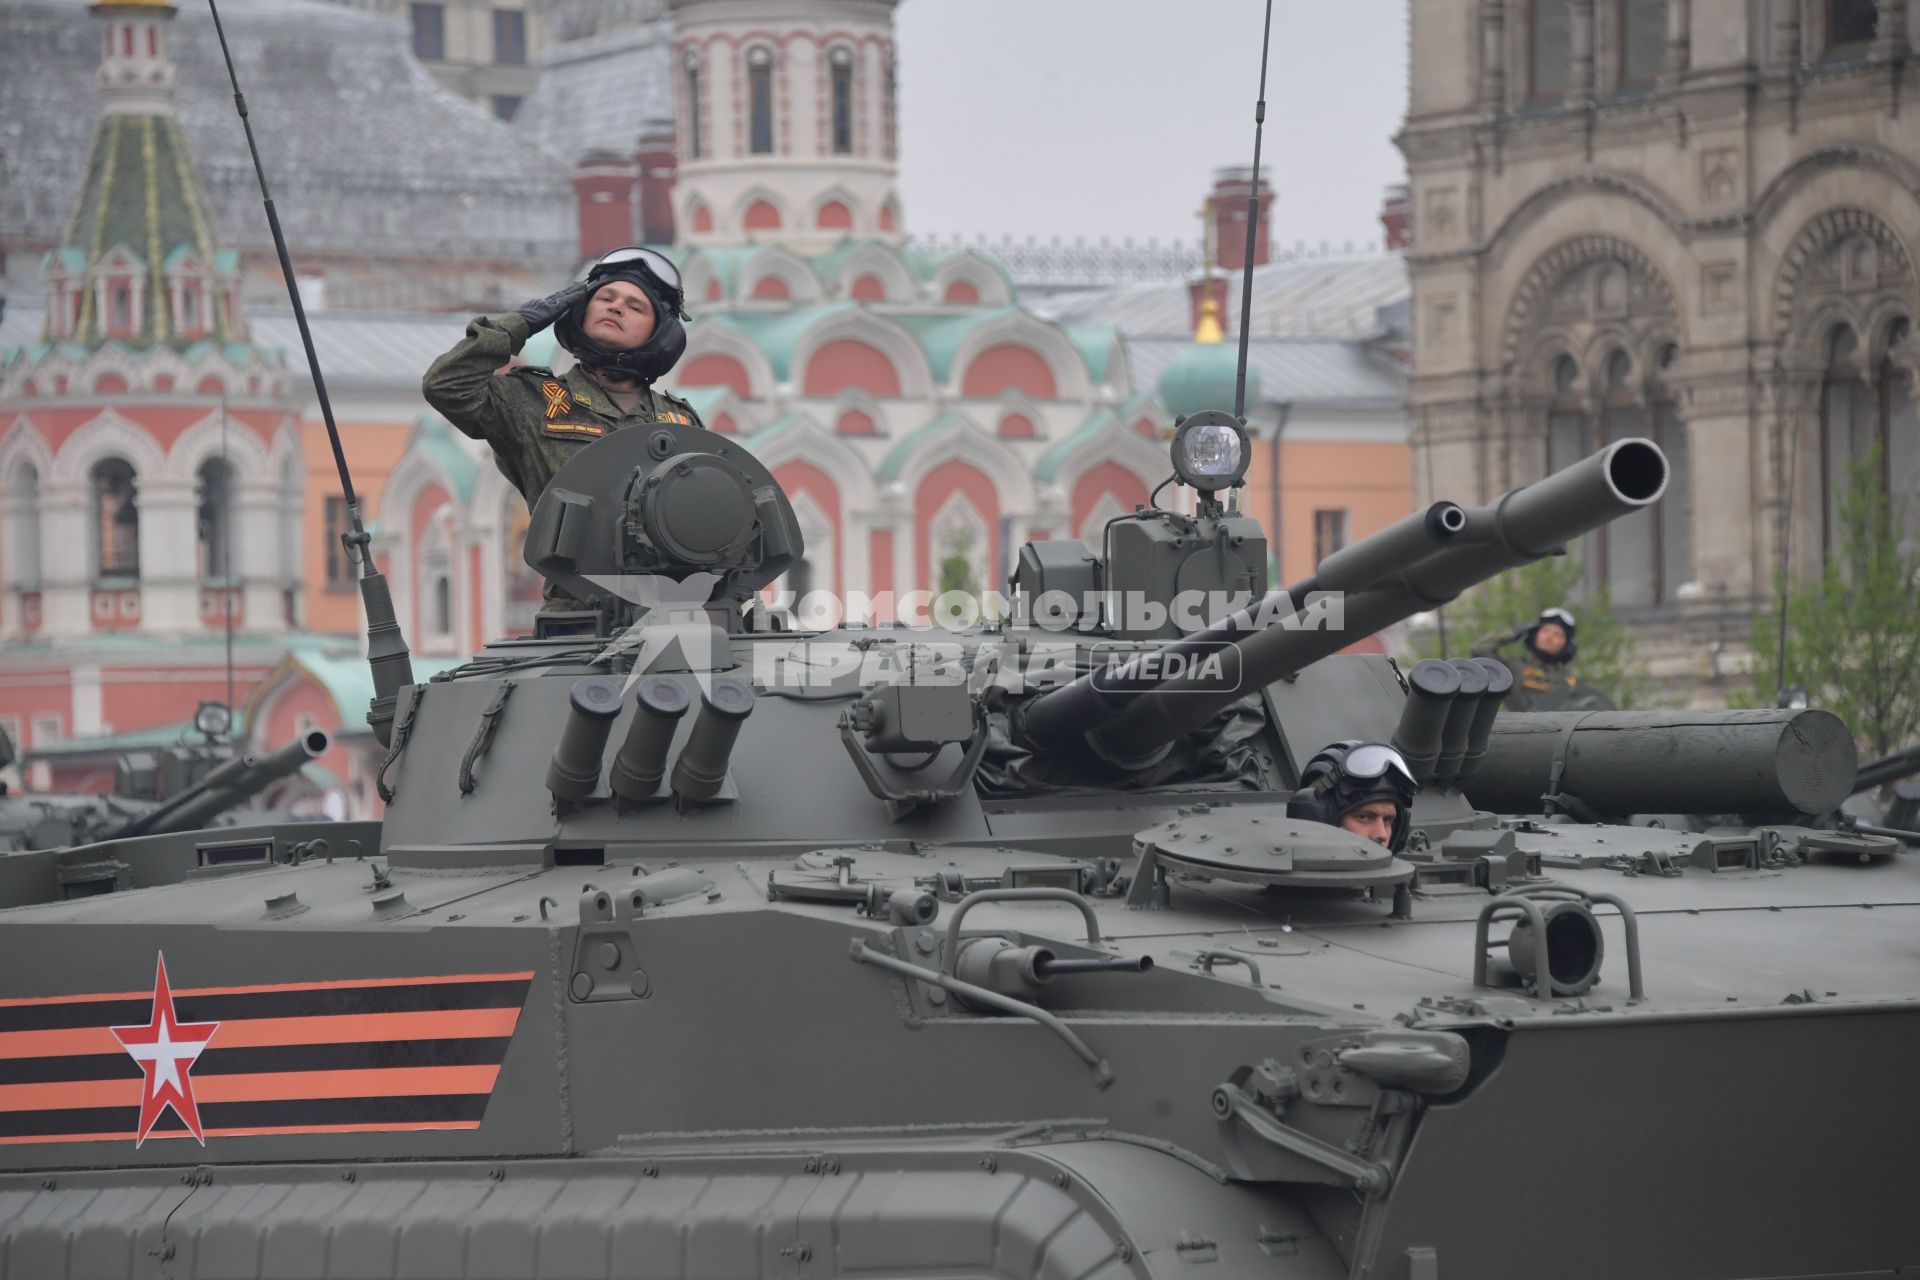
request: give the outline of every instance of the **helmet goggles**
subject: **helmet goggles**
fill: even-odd
[[[684,320],[688,318],[685,312],[685,295],[683,279],[679,270],[666,256],[654,250],[637,246],[630,246],[611,251],[599,259],[588,271],[586,278],[589,283],[630,271],[639,271],[652,278],[660,287],[666,302]]]
[[[1574,616],[1566,609],[1556,607],[1546,609],[1538,617],[1538,623],[1554,622],[1569,630],[1576,626]]]
[[[1378,744],[1363,744],[1352,749],[1347,755],[1343,768],[1348,777],[1361,780],[1381,779],[1391,771],[1396,772],[1410,784],[1417,785],[1410,769],[1398,751],[1389,746]]]

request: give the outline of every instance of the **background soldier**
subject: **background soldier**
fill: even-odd
[[[1397,852],[1405,848],[1410,829],[1411,807],[1419,788],[1402,756],[1391,746],[1347,740],[1333,744],[1316,754],[1302,770],[1300,787],[1288,804],[1288,817],[1334,825]]]
[[[1544,610],[1534,622],[1484,639],[1471,650],[1475,656],[1495,657],[1511,670],[1515,679],[1504,704],[1511,711],[1565,709],[1572,700],[1588,700],[1600,696],[1585,691],[1576,699],[1577,678],[1570,668],[1577,651],[1575,618],[1567,609],[1557,607]],[[1518,641],[1523,644],[1527,656],[1521,658],[1501,652]]]

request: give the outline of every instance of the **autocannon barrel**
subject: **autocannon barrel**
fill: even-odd
[[[1461,787],[1476,808],[1507,813],[1538,813],[1557,761],[1563,762],[1557,788],[1602,816],[1659,813],[1823,814],[1837,807],[1853,788],[1857,755],[1853,739],[1841,719],[1823,709],[1704,712],[1548,712],[1502,717],[1494,722],[1480,767]]]
[[[265,757],[243,754],[219,766],[198,783],[117,830],[112,838],[195,830],[221,814],[240,805],[326,752],[331,741],[325,732],[317,729],[307,732]]]
[[[1200,656],[1251,630],[1264,611],[1277,604],[1289,609],[1315,591],[1356,591],[1399,566],[1418,559],[1455,540],[1467,526],[1466,512],[1453,502],[1438,502],[1326,557],[1311,578],[1266,598],[1258,610],[1244,610],[1219,621],[1208,628],[1128,662],[1086,676],[1029,702],[1017,715],[1016,733],[1024,742],[1041,749],[1071,748],[1081,743],[1090,730],[1123,711],[1134,699],[1158,686],[1162,666],[1170,655]]]
[[[1669,471],[1665,457],[1653,442],[1637,438],[1617,442],[1574,465],[1479,508],[1466,510],[1457,532],[1433,540],[1425,557],[1406,556],[1375,580],[1328,585],[1315,578],[1305,585],[1311,590],[1343,590],[1342,610],[1318,612],[1309,600],[1295,598],[1295,612],[1274,618],[1244,610],[1182,644],[1227,643],[1222,663],[1165,680],[1148,691],[1127,697],[1117,715],[1082,726],[1099,753],[1119,762],[1147,758],[1180,735],[1202,725],[1236,699],[1416,613],[1443,605],[1471,586],[1559,551],[1566,542],[1649,505],[1664,493]],[[1071,686],[1045,696],[1052,699],[1070,691]]]

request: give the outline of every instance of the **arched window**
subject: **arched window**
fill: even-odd
[[[1647,87],[1656,80],[1665,63],[1668,0],[1618,0],[1619,27],[1620,84],[1624,87]]]
[[[851,49],[843,45],[833,48],[830,56],[831,74],[831,150],[836,154],[850,154],[853,150],[853,57]]]
[[[1913,342],[1911,320],[1899,318],[1889,326],[1887,348],[1878,371],[1878,401],[1882,413],[1885,467],[1890,492],[1896,504],[1896,513],[1904,509],[1905,544],[1910,547],[1920,542],[1920,405],[1915,398],[1914,374],[1900,365],[1896,353]]]
[[[280,477],[279,574],[282,582],[291,586],[302,581],[302,528],[303,490],[299,465],[291,456],[283,460]]]
[[[1556,472],[1572,465],[1590,452],[1588,424],[1585,400],[1581,393],[1579,366],[1572,356],[1563,354],[1555,359],[1551,367],[1551,398],[1548,411],[1547,434],[1547,471]]]
[[[1656,603],[1659,595],[1658,534],[1651,508],[1608,523],[1597,539],[1604,582],[1614,604],[1629,608],[1644,608]],[[1601,402],[1605,444],[1648,435],[1646,403],[1635,386],[1633,361],[1625,351],[1615,349],[1606,358],[1603,368],[1603,392]]]
[[[1879,21],[1879,6],[1875,0],[1826,0],[1826,47],[1831,52],[1857,52],[1860,46],[1870,44],[1877,36]]]
[[[770,154],[774,151],[773,108],[773,59],[771,51],[766,46],[756,46],[747,53],[749,96],[749,151],[754,154]]]
[[[1879,441],[1879,417],[1874,402],[1874,386],[1864,375],[1864,358],[1857,335],[1849,326],[1840,323],[1829,332],[1826,345],[1826,370],[1821,399],[1820,443],[1821,453],[1821,492],[1823,496],[1822,556],[1839,552],[1842,502],[1848,486],[1849,467],[1865,460]]]
[[[227,580],[233,576],[232,555],[233,526],[232,515],[233,486],[231,466],[222,458],[210,458],[198,470],[196,496],[196,527],[199,577],[203,580]]]
[[[1677,600],[1679,588],[1694,579],[1691,532],[1691,464],[1687,428],[1678,411],[1678,398],[1668,380],[1679,350],[1674,344],[1667,344],[1658,353],[1651,408],[1654,439],[1669,460],[1668,488],[1656,506],[1659,581],[1658,600],[1664,604]]]
[[[1593,452],[1589,402],[1583,387],[1583,376],[1577,361],[1569,354],[1560,354],[1550,362],[1548,377],[1549,394],[1546,409],[1546,469],[1551,473],[1566,469]],[[1583,557],[1590,587],[1600,580],[1596,553],[1590,549]],[[1597,548],[1598,541],[1596,537],[1591,544]]]
[[[684,65],[685,87],[687,108],[689,159],[701,159],[704,153],[701,120],[701,91],[700,58],[696,51],[690,50],[685,54]]]
[[[130,289],[125,284],[116,284],[109,289],[109,322],[112,332],[117,335],[125,335],[131,333],[133,326]]]
[[[456,612],[454,575],[457,554],[446,523],[446,508],[427,521],[422,531],[418,560],[421,591],[417,598],[423,635],[422,652],[449,654],[454,649]]]
[[[22,462],[9,478],[4,532],[0,534],[0,549],[7,557],[4,567],[5,586],[16,589],[32,589],[38,586],[40,579],[39,473],[31,463]]]
[[[1568,0],[1529,0],[1529,97],[1538,101],[1547,101],[1564,96],[1570,82],[1572,26]]]
[[[890,47],[887,52],[883,73],[883,96],[881,106],[884,157],[890,159],[896,158],[897,150],[897,66]]]
[[[138,579],[140,572],[138,498],[136,476],[132,465],[119,457],[109,457],[95,464],[92,470],[94,548],[96,577]]]

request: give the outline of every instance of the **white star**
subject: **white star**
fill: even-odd
[[[182,1086],[178,1067],[184,1063],[190,1068],[207,1046],[208,1039],[175,1042],[172,1038],[174,1026],[169,1010],[162,1009],[156,1038],[152,1043],[127,1045],[125,1050],[137,1061],[155,1063],[155,1088],[167,1087],[177,1090]]]

